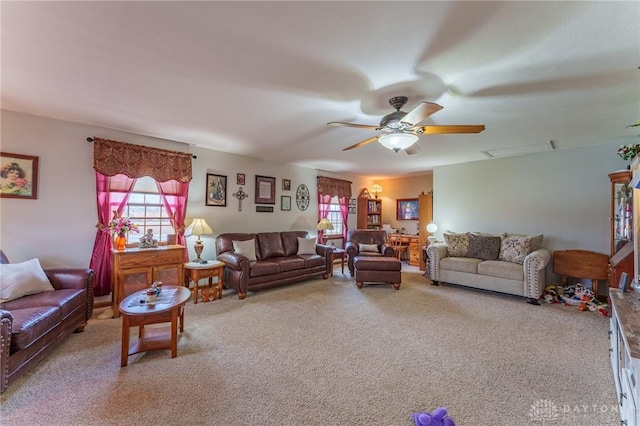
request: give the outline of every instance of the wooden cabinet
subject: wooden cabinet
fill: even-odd
[[[608,284],[609,288],[617,288],[619,284],[621,273],[626,272],[632,280],[634,274],[634,254],[633,235],[633,192],[629,184],[632,178],[632,173],[628,170],[622,170],[608,175],[611,181],[610,242],[611,257],[609,261]]]
[[[610,336],[610,356],[619,407],[621,425],[636,425],[640,417],[637,402],[640,395],[638,383],[638,374],[640,374],[640,341],[634,332],[640,319],[640,306],[635,293],[620,293],[615,289],[609,289],[609,297],[611,301]]]
[[[409,260],[409,265],[414,266],[419,266],[422,259],[421,252],[420,240],[419,236],[403,236],[403,240],[407,240],[409,248],[408,252]]]
[[[364,188],[358,197],[357,225],[357,229],[382,229],[382,199],[372,198],[371,197],[368,190]]]
[[[629,185],[632,175],[630,170],[621,170],[608,175],[610,179],[611,183],[610,232],[610,252],[612,257],[627,241],[633,239],[633,231],[632,191]]]
[[[160,281],[164,284],[182,286],[184,281],[184,259],[185,247],[180,245],[169,245],[150,249],[130,248],[123,250],[112,250],[112,287],[113,297],[112,306],[115,318],[119,316],[119,311],[118,307],[121,301],[129,295],[149,287],[155,281]]]
[[[422,256],[422,249],[428,246],[428,241],[429,233],[426,228],[429,223],[433,221],[433,194],[430,190],[428,193],[421,193],[418,198],[419,208],[419,221],[418,225],[419,231],[418,253],[419,259],[418,261],[419,271],[426,271],[426,256]]]

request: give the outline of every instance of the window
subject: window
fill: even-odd
[[[167,242],[167,234],[175,234],[170,218],[166,211],[154,179],[150,177],[142,177],[137,180],[133,190],[123,211],[122,216],[129,217],[133,222],[139,226],[139,233],[134,233],[127,236],[128,242],[132,243],[137,242],[141,236],[145,234],[148,229],[152,229],[154,238],[161,242]],[[115,210],[117,205],[121,202],[125,195],[124,193],[119,196],[115,196],[112,202],[116,203],[112,210]]]
[[[334,228],[333,230],[328,230],[324,231],[324,237],[338,236],[342,237],[343,229],[343,221],[337,197],[332,197],[330,205],[329,212],[327,218],[332,224]]]

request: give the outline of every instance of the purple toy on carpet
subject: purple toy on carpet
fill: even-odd
[[[455,426],[454,420],[448,416],[447,409],[443,407],[439,407],[431,413],[427,412],[412,413],[411,416],[414,421],[416,426]]]

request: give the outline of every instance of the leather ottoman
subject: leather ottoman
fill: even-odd
[[[354,259],[354,267],[356,284],[358,288],[362,288],[364,282],[391,283],[394,289],[399,290],[401,283],[401,261],[394,257],[366,256],[356,256]]]

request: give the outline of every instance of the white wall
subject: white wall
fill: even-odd
[[[608,173],[625,168],[627,163],[616,155],[617,144],[611,143],[587,148],[539,153],[515,157],[488,160],[434,168],[434,220],[439,228],[437,236],[442,238],[442,231],[448,229],[455,232],[478,231],[496,234],[506,232],[529,234],[544,233],[543,246],[551,250],[582,249],[609,254],[610,234],[610,195],[611,187]]]
[[[37,257],[45,267],[65,266],[72,267],[88,267],[96,233],[97,214],[93,165],[93,144],[86,141],[87,137],[94,136],[137,144],[194,153],[197,157],[193,162],[193,178],[190,185],[187,212],[187,225],[194,216],[204,217],[214,230],[214,235],[202,237],[205,247],[202,258],[212,259],[215,255],[215,236],[223,232],[243,232],[293,230],[307,230],[315,234],[317,211],[316,176],[322,175],[354,181],[353,190],[362,185],[357,178],[332,174],[301,167],[266,162],[258,159],[199,148],[181,143],[137,135],[98,127],[43,118],[2,110],[0,151],[39,156],[38,200],[0,199],[0,246],[13,263]],[[255,174],[276,177],[276,202],[273,213],[256,213],[254,201]],[[227,207],[204,206],[206,173],[226,175],[228,180]],[[309,208],[302,213],[295,204],[295,191],[300,183],[306,184],[311,192]],[[242,212],[238,212],[238,201],[231,194],[237,191],[236,173],[245,173],[246,182],[242,189],[250,195],[243,202]],[[290,195],[292,199],[291,211],[280,211],[280,195]],[[291,179],[291,191],[282,191],[282,178]],[[189,257],[195,257],[192,247],[196,237],[188,237]],[[349,227],[355,227],[355,216],[349,219]]]

